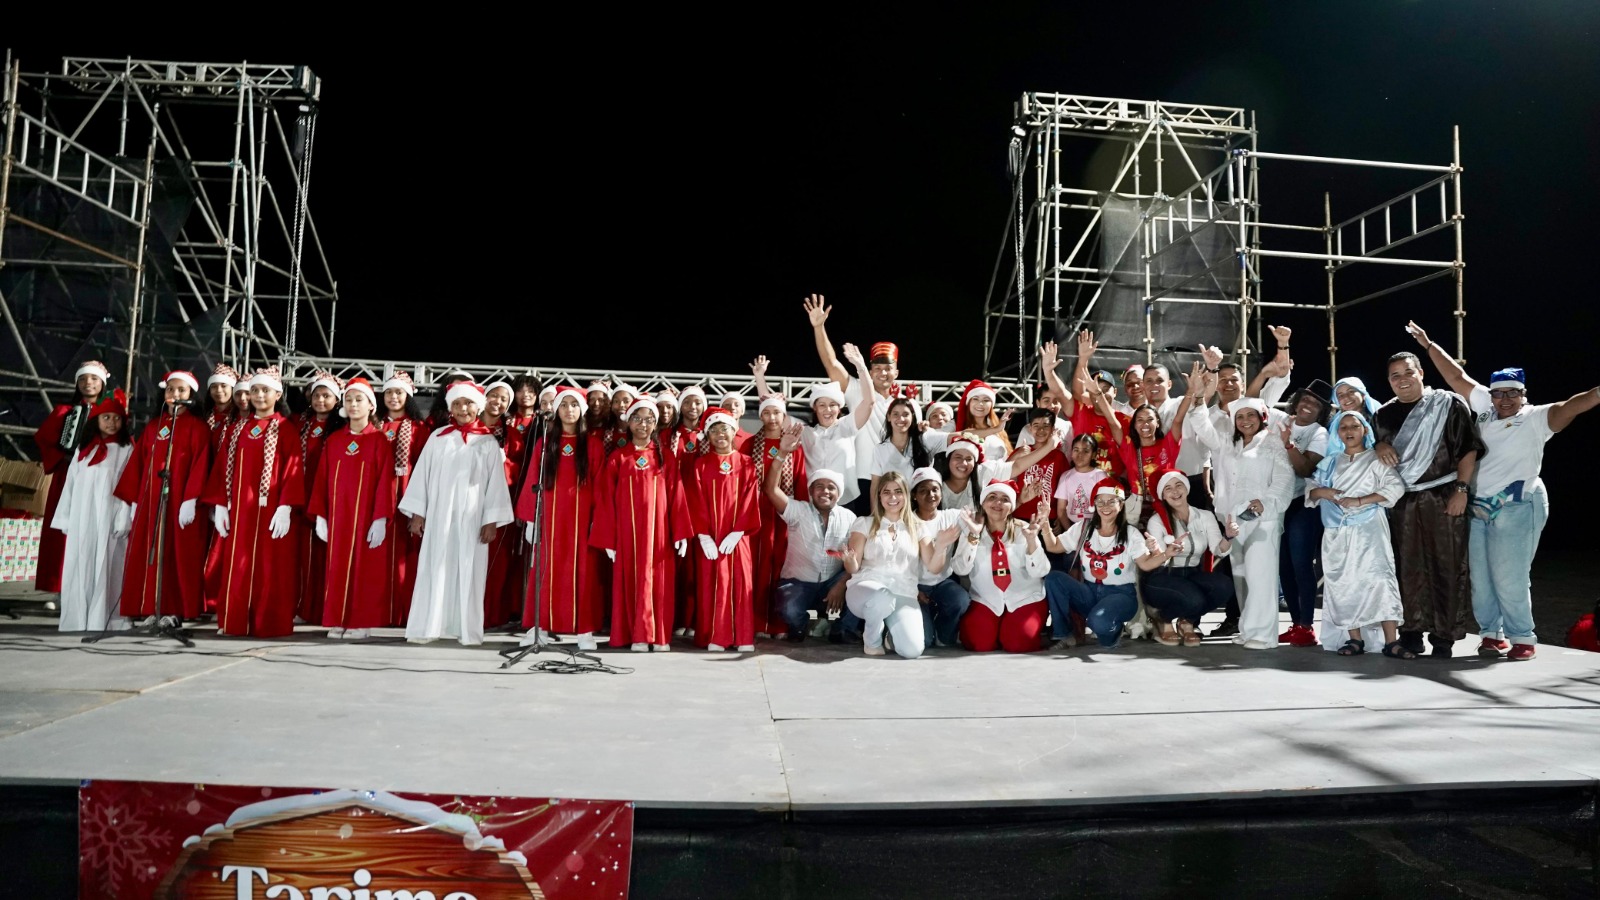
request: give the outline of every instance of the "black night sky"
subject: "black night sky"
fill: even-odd
[[[1579,0],[1528,3],[1404,0],[1400,2],[1228,2],[1170,15],[1118,4],[971,5],[956,13],[925,5],[767,7],[730,16],[679,6],[638,13],[615,5],[523,22],[398,20],[362,33],[303,28],[273,36],[216,28],[210,37],[73,36],[56,21],[8,29],[7,44],[34,70],[68,55],[307,62],[325,81],[311,201],[340,282],[338,355],[732,373],[764,351],[778,374],[820,375],[799,300],[814,290],[834,301],[834,341],[899,341],[904,378],[968,379],[981,370],[982,305],[1008,216],[1007,144],[1013,102],[1026,90],[1229,105],[1255,110],[1264,151],[1435,163],[1449,162],[1451,125],[1462,126],[1466,227],[1466,360],[1475,378],[1508,363],[1527,367],[1534,402],[1556,401],[1600,381],[1586,361],[1596,320],[1586,268],[1595,229],[1579,215],[1600,187],[1593,147],[1600,138],[1600,4]],[[1414,346],[1399,327],[1412,316],[1442,340],[1452,332],[1447,281],[1371,303],[1341,324],[1341,369],[1379,385],[1385,356]],[[1335,218],[1356,213],[1424,178],[1372,178],[1351,169],[1263,168],[1263,218],[1319,224],[1323,190],[1334,191]],[[1573,472],[1600,428],[1597,414],[1552,441],[1544,470],[1554,496],[1549,542],[1576,526],[1576,503],[1595,494]],[[1327,376],[1325,319],[1310,314],[1268,316],[1296,328],[1297,382]],[[1264,299],[1322,299],[1320,265],[1277,263],[1265,270]]]

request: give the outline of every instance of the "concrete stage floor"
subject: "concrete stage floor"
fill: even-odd
[[[670,653],[600,652],[606,663],[634,668],[631,674],[560,675],[528,671],[527,663],[500,670],[497,646],[406,645],[390,630],[362,644],[330,641],[311,628],[282,641],[219,638],[202,626],[194,650],[121,636],[85,653],[77,636],[57,634],[53,617],[27,614],[0,627],[0,782],[69,784],[96,778],[625,799],[648,807],[805,812],[1169,802],[1450,789],[1595,786],[1600,773],[1600,656],[1549,644],[1529,663],[1479,661],[1469,638],[1450,662],[1388,660],[1375,653],[1347,660],[1314,648],[1248,651],[1219,640],[1188,650],[1140,641],[1111,652],[1085,648],[1020,656],[935,650],[918,661],[868,657],[843,645],[762,642],[757,654],[706,654],[681,643]]]

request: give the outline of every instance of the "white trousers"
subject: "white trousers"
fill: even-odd
[[[871,583],[851,583],[846,587],[845,601],[850,611],[864,621],[863,635],[865,647],[879,649],[882,645],[884,628],[888,627],[896,654],[907,659],[914,659],[920,656],[925,648],[925,632],[920,605],[915,597],[898,595]]]
[[[1258,641],[1275,648],[1278,644],[1280,619],[1278,606],[1279,584],[1279,554],[1282,531],[1281,522],[1263,522],[1243,537],[1234,541],[1230,556],[1233,567],[1233,578],[1240,605],[1239,633],[1236,642]]]

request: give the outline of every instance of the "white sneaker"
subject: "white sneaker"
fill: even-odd
[[[576,646],[579,651],[593,651],[597,650],[597,643],[591,634],[576,635]]]
[[[673,631],[674,636],[681,637],[686,636],[687,630],[685,627],[678,627]]]
[[[710,652],[721,652],[727,649],[723,646],[718,644],[713,643],[707,645],[706,649]]]
[[[328,629],[327,636],[330,638],[337,639],[344,638],[346,634],[345,629],[338,627],[333,627]]]
[[[138,622],[138,627],[147,627],[153,625],[156,621],[156,615],[151,615],[146,617]]]
[[[756,633],[756,637],[760,639],[769,639],[773,636],[769,633],[764,631]]]
[[[370,630],[363,628],[361,629],[349,629],[345,631],[344,636],[345,640],[361,640],[365,639],[369,636]]]
[[[659,652],[667,652],[671,650],[671,644],[657,644],[652,646],[652,649]]]
[[[639,642],[637,643],[633,643],[630,648],[631,652],[648,652],[650,648],[649,643]]]
[[[519,646],[531,646],[539,640],[539,636],[542,632],[537,628],[532,628],[519,640]],[[545,642],[549,642],[549,637],[546,633],[543,638]]]
[[[747,644],[745,645],[740,645],[735,649],[739,652],[752,652],[756,649],[753,644]]]
[[[298,615],[293,617],[293,625],[304,625],[309,624],[307,621]]]
[[[881,646],[875,647],[863,645],[863,650],[864,654],[870,656],[885,656],[885,649]]]

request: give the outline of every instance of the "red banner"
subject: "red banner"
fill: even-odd
[[[247,900],[506,900],[510,898],[619,898],[627,895],[632,845],[633,807],[624,802],[437,795],[364,791],[93,781],[80,788],[80,898]]]

